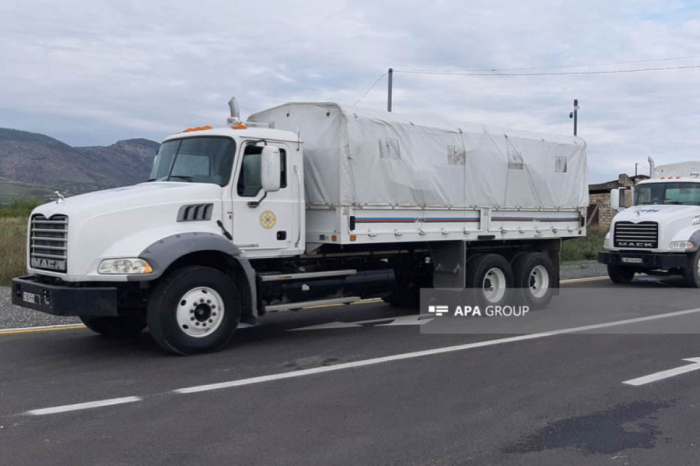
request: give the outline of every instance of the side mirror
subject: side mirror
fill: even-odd
[[[281,180],[281,156],[279,148],[272,146],[264,146],[261,155],[261,182],[263,190],[267,192],[275,192],[280,190]]]
[[[618,189],[612,189],[610,193],[610,202],[611,208],[617,211],[621,211],[620,200],[620,190]]]

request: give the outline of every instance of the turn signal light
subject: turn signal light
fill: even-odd
[[[350,241],[356,241],[357,238],[356,235],[350,235]]]
[[[188,128],[181,132],[185,133],[195,131],[209,130],[214,129],[210,126],[203,126],[199,127],[194,127]]]
[[[237,124],[232,127],[234,129],[247,129],[247,126],[244,124]]]

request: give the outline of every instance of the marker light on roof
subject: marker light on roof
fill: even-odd
[[[185,133],[195,131],[209,130],[214,129],[210,126],[203,126],[199,127],[194,127],[188,128],[181,132]]]

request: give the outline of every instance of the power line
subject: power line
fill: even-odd
[[[643,68],[620,70],[596,71],[582,71],[560,72],[515,73],[499,72],[482,72],[460,71],[423,71],[403,70],[395,69],[394,71],[398,73],[430,75],[444,75],[467,76],[551,76],[574,75],[595,75],[618,74],[659,71],[697,69],[700,68],[700,65],[691,65],[687,66],[665,67],[647,68]]]
[[[353,105],[356,105],[366,97],[369,93],[376,85],[379,81],[387,75],[386,71],[374,81],[374,82],[367,90],[363,95],[363,96],[358,99]]]
[[[542,70],[553,69],[592,67],[616,65],[621,65],[668,61],[692,59],[700,58],[700,56],[688,56],[664,58],[627,61],[609,62],[593,64],[564,65],[556,66],[534,67],[512,68],[472,69],[474,70],[463,70],[464,72],[485,73],[515,71]],[[453,72],[456,70],[409,70],[412,72],[421,72],[425,71],[434,72]]]

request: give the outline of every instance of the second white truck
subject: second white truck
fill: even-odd
[[[610,279],[617,283],[630,283],[637,273],[668,275],[682,275],[687,286],[700,288],[700,162],[684,162],[655,167],[654,161],[650,159],[652,178],[640,182],[637,186],[630,188],[633,205],[627,208],[620,206],[621,189],[611,191],[611,206],[620,211],[614,218],[604,244],[604,250],[599,255],[599,262],[606,264]]]
[[[149,182],[67,198],[38,207],[30,217],[27,244],[28,276],[13,279],[12,297],[14,304],[53,314],[79,316],[89,329],[107,336],[132,336],[147,327],[155,339],[167,351],[182,354],[219,350],[229,342],[240,322],[255,324],[267,313],[325,304],[348,303],[367,298],[381,298],[396,305],[417,306],[420,288],[473,288],[478,304],[497,306],[521,301],[533,308],[546,306],[559,285],[559,255],[562,239],[585,236],[588,199],[585,143],[580,138],[535,134],[482,126],[438,122],[328,103],[294,103],[262,111],[241,122],[234,99],[225,128],[196,127],[166,138],[160,147]]]

